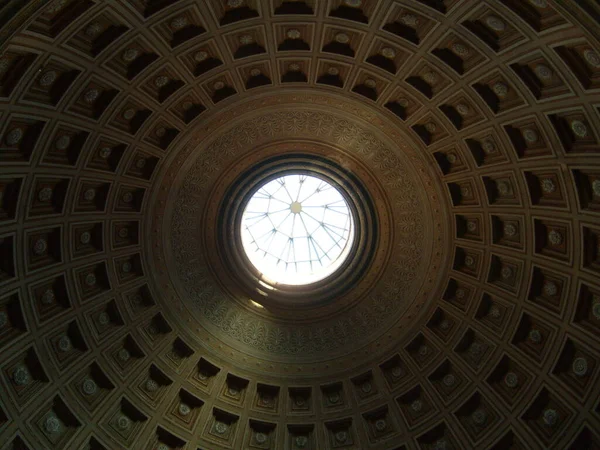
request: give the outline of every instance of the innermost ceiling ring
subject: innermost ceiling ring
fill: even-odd
[[[284,307],[320,304],[340,296],[350,280],[359,281],[369,266],[378,247],[378,214],[367,188],[357,176],[329,158],[299,152],[260,160],[239,174],[223,197],[219,215],[221,243],[218,248],[223,269],[230,274],[231,283],[241,287],[249,298],[263,305]],[[225,274],[219,270],[221,279]]]
[[[259,185],[245,206],[240,226],[243,246],[247,257],[256,269],[270,282],[292,285],[305,285],[325,279],[339,268],[348,256],[354,234],[352,211],[342,193],[334,186],[322,178],[302,173],[294,174],[290,173]]]

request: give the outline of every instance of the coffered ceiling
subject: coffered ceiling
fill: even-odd
[[[0,449],[421,449],[596,448],[600,446],[600,218],[600,11],[594,0],[294,0],[13,0],[0,9]],[[327,286],[305,302],[289,303],[249,295],[230,261],[235,255],[221,220],[238,201],[228,196],[250,171],[274,159],[299,156],[339,167],[361,194],[369,252],[356,253],[358,275]]]

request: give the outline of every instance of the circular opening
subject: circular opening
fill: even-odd
[[[215,265],[212,269],[225,288],[247,305],[249,299],[258,302],[270,312],[294,315],[297,307],[314,307],[327,304],[337,299],[345,303],[352,302],[355,297],[344,297],[349,291],[362,292],[353,288],[363,281],[369,283],[377,277],[378,272],[372,271],[374,258],[385,259],[385,255],[378,256],[380,229],[380,211],[366,186],[371,186],[381,193],[379,186],[370,173],[354,160],[348,160],[348,165],[355,163],[354,171],[349,170],[330,159],[331,148],[309,147],[314,153],[295,153],[296,144],[289,144],[287,154],[274,156],[257,154],[255,160],[239,166],[227,177],[223,178],[221,188],[214,190],[219,207],[206,210],[213,213],[214,227],[205,227],[207,234],[204,241]],[[317,243],[322,235],[331,244],[329,225],[335,226],[333,236],[336,246],[321,244],[319,253],[312,247],[308,257],[301,258],[301,252],[309,253],[308,243]],[[318,224],[310,220],[305,222],[309,231],[302,229],[301,217],[310,213]],[[279,240],[269,247],[268,237]],[[289,229],[295,218],[297,226]],[[281,143],[272,149],[282,150]],[[290,255],[285,253],[286,245]]]
[[[330,183],[320,178],[304,174],[287,174],[276,179],[272,179],[257,187],[245,206],[240,225],[240,231],[243,247],[248,259],[265,280],[274,283],[294,285],[304,285],[322,280],[336,271],[348,257],[354,235],[354,227],[352,213],[346,200],[340,191]]]

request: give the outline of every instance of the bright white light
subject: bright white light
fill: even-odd
[[[321,280],[334,272],[345,260],[351,247],[349,243],[353,236],[353,224],[351,212],[345,200],[339,191],[330,184],[316,177],[295,174],[284,176],[266,183],[250,199],[243,214],[241,226],[241,233],[244,249],[250,261],[263,276],[272,282],[296,285],[308,284]]]
[[[255,301],[251,300],[250,301],[251,305],[260,309],[261,309],[265,308],[259,303]]]

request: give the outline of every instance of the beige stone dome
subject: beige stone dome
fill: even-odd
[[[583,449],[600,447],[600,41],[600,9],[593,0],[108,0],[9,0],[0,14],[0,449],[274,449]],[[250,262],[242,237],[244,206],[263,184],[288,174],[315,176],[339,190],[353,219],[346,258],[333,273],[315,282],[290,284],[268,277]],[[304,211],[299,198],[290,198],[291,215]]]

